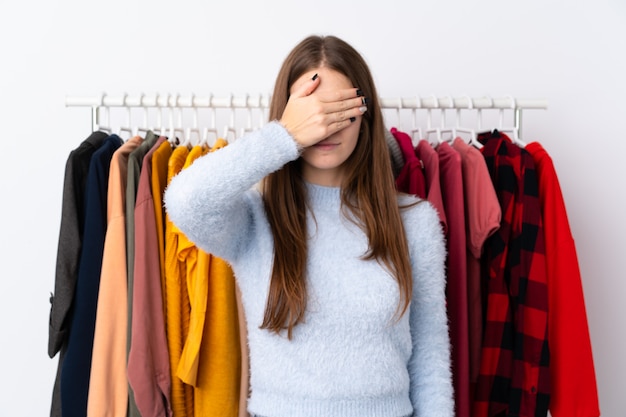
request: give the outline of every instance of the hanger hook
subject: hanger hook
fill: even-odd
[[[184,129],[185,143],[190,144],[191,140],[192,132],[198,132],[198,108],[194,102],[195,94],[191,92],[190,101],[190,105],[192,108],[192,127],[187,127],[189,128]],[[181,123],[181,129],[183,129],[182,122]]]
[[[208,104],[209,113],[210,117],[209,125],[204,128],[202,137],[201,144],[208,145],[209,136],[209,132],[215,131],[215,109],[212,102],[213,98],[213,93],[209,93]]]
[[[512,109],[515,109],[516,107],[516,102],[515,98],[511,95],[507,95],[508,99],[509,98],[511,102],[510,108]]]
[[[157,108],[156,117],[156,125],[157,127],[161,128],[162,117],[162,113],[161,115],[162,110],[162,106],[161,106],[159,101],[160,95],[156,92],[155,99],[155,107]],[[158,130],[155,126],[154,130]]]
[[[124,92],[123,97],[122,104],[125,108],[126,109],[127,121],[127,126],[129,130],[131,127],[131,111],[130,107],[127,102],[128,94]]]
[[[401,128],[401,110],[403,109],[403,105],[402,98],[400,97],[398,97],[397,102],[396,112],[397,120],[398,127]]]
[[[461,127],[460,123],[461,119],[461,112],[462,108],[463,107],[459,106],[456,109],[456,125],[457,129]],[[473,110],[473,101],[468,94],[461,97],[468,99],[467,100],[467,104],[468,103],[466,108],[469,110]]]
[[[482,108],[479,108],[478,111],[479,112],[478,117],[478,130],[481,131],[482,129]],[[492,97],[488,96],[487,95],[486,99],[489,100],[489,105],[485,108],[493,109],[494,107],[494,103]]]
[[[446,124],[446,109],[442,107],[441,114],[441,128],[445,129],[447,127]],[[447,98],[449,102],[448,109],[454,109],[454,103],[453,99],[451,95],[448,95],[444,97]]]
[[[245,104],[247,111],[247,119],[246,126],[241,129],[241,136],[242,136],[247,132],[252,131],[252,106],[248,103],[249,96],[250,95],[246,93],[245,98]]]
[[[194,128],[198,128],[198,106],[196,106],[194,102],[195,98],[195,96],[192,92],[191,97],[191,103],[193,110],[193,126]]]
[[[227,126],[226,133],[225,135],[226,137],[228,132],[235,128],[235,115],[234,100],[234,96],[232,92],[229,95],[229,101],[230,115],[229,126]]]
[[[497,129],[501,130],[503,129],[504,119],[504,113],[505,107],[499,107],[499,128]]]
[[[175,104],[177,111],[177,128],[182,128],[182,109],[179,102],[181,96],[180,93],[177,93],[176,96]]]
[[[512,95],[506,96],[510,99],[511,103],[510,107],[513,112],[513,126],[512,131],[513,135],[513,139],[515,143],[522,147],[526,146],[519,137],[519,114],[516,101]]]
[[[467,108],[469,109],[473,109],[474,107],[473,103],[473,99],[468,95],[463,96],[466,97],[468,101],[468,105]]]
[[[95,122],[94,130],[102,130],[104,127],[106,130],[110,130],[110,114],[108,106],[105,105],[105,101],[106,93],[102,91],[100,98],[100,102],[96,110],[95,115]],[[106,118],[107,126],[100,122],[101,117],[100,116],[101,111],[106,112]]]
[[[439,105],[439,101],[435,94],[431,94],[430,97],[431,99],[432,97],[433,103],[432,108],[438,109],[440,107]]]
[[[516,100],[512,95],[507,95],[511,102],[510,107],[513,112],[513,120],[514,118],[513,125],[516,132],[519,127],[519,117],[517,105]]]
[[[168,94],[168,111],[169,131],[169,135],[172,141],[177,142],[177,139],[175,138],[174,131],[174,107],[171,103],[170,98],[171,100],[171,94]]]
[[[143,111],[142,113],[143,115],[143,123],[142,128],[148,129],[148,107],[143,103],[145,95],[142,91],[142,93],[140,93],[139,104]],[[137,127],[134,132],[134,136],[137,136],[139,131],[139,127]]]
[[[417,110],[422,108],[421,107],[421,98],[417,95],[415,101],[415,105],[412,109],[412,126],[411,135],[412,139],[416,140],[420,140],[422,135],[421,134],[421,129],[418,125],[417,121],[418,117],[418,113]],[[418,133],[418,137],[419,138],[415,139],[414,135],[416,131]]]
[[[259,110],[257,111],[258,117],[258,123],[260,129],[263,125],[263,114],[262,97],[263,97],[261,93],[259,93],[257,99],[257,103],[256,108]],[[254,121],[254,117],[252,121],[253,123]]]
[[[169,139],[171,143],[176,144],[176,138],[171,134],[173,123],[173,111],[170,104],[170,100],[171,94],[167,92],[165,104],[163,107],[167,112],[168,126],[170,131],[169,134]],[[167,130],[165,126],[165,120],[161,129],[161,134],[166,134]]]
[[[432,98],[433,102],[432,106],[428,106],[427,117],[427,129],[430,130],[432,129],[432,110],[435,109],[439,108],[439,105],[438,100],[434,94],[430,94],[430,98]]]
[[[433,105],[430,107],[428,107],[427,118],[427,123],[426,138],[431,133],[435,133],[436,137],[437,143],[441,143],[441,130],[439,127],[435,128],[432,127],[432,115],[433,109],[440,109],[439,105],[439,101],[435,95],[431,94],[430,96],[433,101]]]

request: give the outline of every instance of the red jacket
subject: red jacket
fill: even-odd
[[[580,273],[574,241],[572,236],[558,179],[551,158],[538,142],[527,144],[526,149],[532,156],[535,163],[539,182],[539,195],[544,225],[545,247],[549,305],[548,316],[548,338],[551,355],[550,361],[551,391],[550,412],[553,417],[596,417],[600,415],[593,359]]]

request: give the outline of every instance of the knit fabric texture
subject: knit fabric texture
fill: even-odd
[[[273,122],[236,140],[228,146],[200,158],[174,178],[166,190],[165,203],[170,218],[198,247],[231,263],[240,288],[247,321],[250,362],[250,396],[247,408],[251,413],[268,417],[306,417],[453,416],[450,352],[445,304],[445,244],[437,213],[427,201],[401,210],[410,252],[414,283],[410,310],[398,319],[399,290],[396,281],[377,261],[362,259],[368,248],[368,240],[362,229],[343,215],[339,188],[307,184],[308,258],[306,268],[308,296],[305,320],[294,328],[293,339],[260,328],[264,315],[273,261],[273,240],[260,193],[252,187],[265,176],[300,156],[295,141],[279,123]],[[405,205],[415,202],[414,197],[400,196],[398,204]]]

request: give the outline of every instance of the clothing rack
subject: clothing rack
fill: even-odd
[[[65,100],[66,107],[90,107],[92,111],[92,129],[97,130],[101,125],[103,111],[108,112],[110,108],[126,108],[128,129],[132,123],[130,115],[131,108],[139,108],[144,110],[143,127],[147,127],[147,109],[157,109],[157,125],[162,125],[162,111],[168,111],[170,130],[181,130],[183,126],[181,109],[194,109],[193,127],[198,128],[197,110],[202,109],[230,109],[231,114],[230,122],[234,123],[234,114],[238,109],[257,110],[265,113],[269,108],[271,96],[267,94],[236,96],[232,94],[227,97],[202,96],[174,94],[146,94],[132,95],[124,94],[117,96],[102,94],[98,96],[67,96]],[[512,130],[517,136],[521,136],[522,111],[529,109],[547,109],[548,105],[546,99],[517,99],[511,96],[494,98],[490,97],[482,97],[472,98],[468,96],[453,97],[449,96],[439,97],[433,95],[424,97],[380,98],[381,108],[385,110],[395,110],[399,121],[401,111],[410,109],[413,113],[413,127],[416,131],[416,111],[421,110],[427,111],[426,132],[430,132],[463,127],[459,125],[460,112],[473,110],[477,112],[478,130],[481,126],[481,110],[499,110],[499,120],[498,127],[502,130]],[[457,116],[454,128],[445,122],[447,110],[455,110]],[[505,111],[512,112],[512,125],[504,128],[503,121]],[[434,111],[439,111],[440,121],[438,126],[433,125],[432,116]],[[250,113],[248,117],[247,129],[252,129]],[[212,128],[215,129],[215,113],[212,113]],[[178,110],[177,123],[173,119],[175,110]],[[234,126],[226,128],[234,131]]]

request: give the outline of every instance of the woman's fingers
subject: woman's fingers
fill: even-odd
[[[336,121],[339,119],[343,119],[343,112],[358,108],[361,114],[366,111],[369,99],[363,96],[361,90],[354,88],[350,89],[344,89],[335,91],[331,93],[317,94],[319,100],[323,107],[325,113],[335,117],[330,119]],[[356,115],[360,115],[358,112]],[[352,114],[350,117],[355,115]]]
[[[367,98],[363,97],[352,97],[354,98],[345,99],[340,101],[325,103],[324,104],[325,111],[329,114],[342,112],[354,109],[365,108],[360,112],[363,112],[367,107],[368,102]]]
[[[292,93],[284,110],[280,121],[303,149],[326,138],[336,132],[348,126],[367,110],[367,101],[357,88],[343,89],[321,93],[313,93],[320,83],[320,78],[315,76],[296,89]]]
[[[328,127],[327,131],[329,135],[346,127],[357,120],[358,117],[363,115],[363,113],[367,110],[366,106],[359,106],[343,111],[332,113],[327,115],[329,120]]]
[[[308,96],[313,93],[320,83],[320,78],[315,74],[311,79],[302,85],[295,91],[290,95],[297,98],[304,97]]]
[[[326,103],[330,103],[339,102],[356,98],[360,97],[363,95],[360,89],[356,88],[351,88],[347,89],[341,89],[330,92],[327,92],[318,94],[319,101]]]
[[[329,124],[336,124],[329,129],[331,132],[347,126],[349,124],[341,123],[347,120],[353,122],[367,110],[368,99],[364,97],[361,96],[357,97],[352,97],[338,101],[324,103],[324,107]],[[347,90],[337,93],[345,93]],[[354,90],[350,90],[349,91],[354,92]]]
[[[345,110],[341,110],[334,112],[328,113],[328,119],[329,123],[338,122],[346,120],[360,116],[367,110],[366,106],[359,106],[355,107],[349,108]]]

